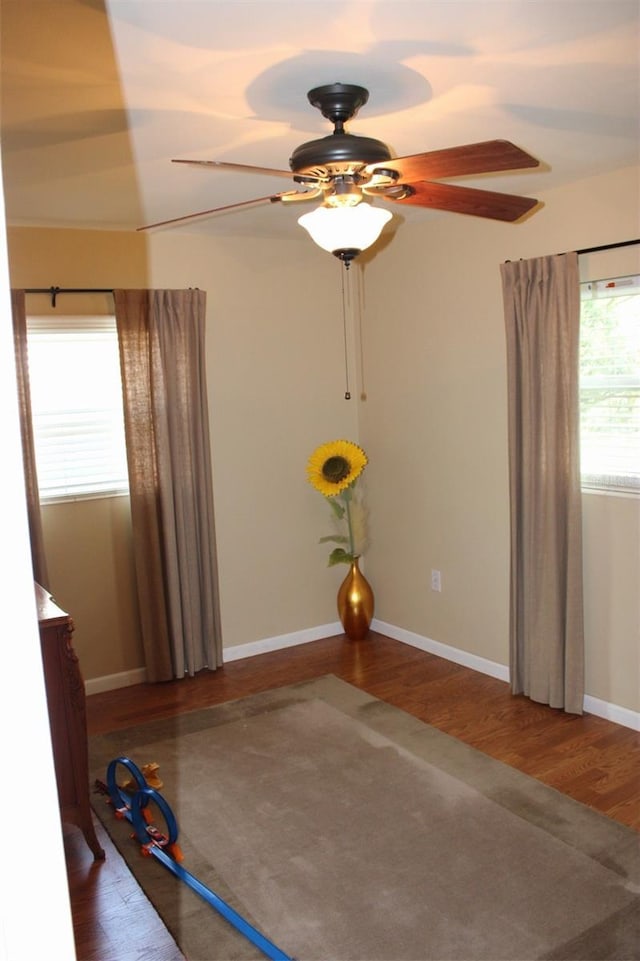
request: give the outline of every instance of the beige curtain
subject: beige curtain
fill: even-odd
[[[510,627],[510,666],[512,691],[571,713],[582,713],[584,685],[581,498],[579,467],[578,359],[580,302],[577,253],[505,263],[501,268],[506,331],[508,374],[510,497],[511,522]]]
[[[49,579],[44,548],[33,434],[30,394],[26,319],[25,291],[14,289],[11,294],[14,340],[20,420],[28,520],[34,580],[44,588],[49,590]]]
[[[204,350],[206,294],[196,290],[116,290],[114,294],[121,363],[136,572],[148,680],[161,681],[193,674],[205,668],[213,670],[223,662],[218,596],[210,448]]]

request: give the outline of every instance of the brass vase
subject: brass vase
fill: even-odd
[[[359,557],[355,556],[350,565],[350,569],[339,589],[337,599],[338,613],[346,636],[351,640],[361,640],[367,636],[373,615],[374,609],[374,597],[372,588],[360,570],[359,565]]]

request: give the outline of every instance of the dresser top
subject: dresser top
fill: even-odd
[[[40,585],[34,582],[38,620],[40,623],[45,622],[68,621],[69,615],[56,605],[49,593]]]

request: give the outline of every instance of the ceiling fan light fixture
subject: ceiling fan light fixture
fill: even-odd
[[[362,201],[355,206],[344,206],[332,207],[321,205],[313,211],[298,218],[298,224],[304,228],[318,246],[347,262],[359,253],[372,245],[379,237],[385,224],[391,219],[391,212]],[[344,255],[348,250],[349,256]]]

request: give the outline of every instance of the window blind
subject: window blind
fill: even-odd
[[[630,276],[590,282],[581,285],[580,395],[581,435],[581,470],[583,487],[590,488],[640,492],[640,276]]]
[[[128,485],[118,345],[115,318],[107,316],[78,317],[48,316],[27,318],[30,389],[37,471],[41,501],[127,492]]]

